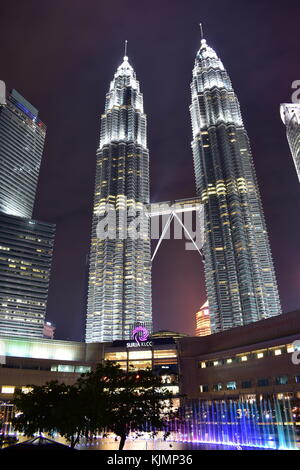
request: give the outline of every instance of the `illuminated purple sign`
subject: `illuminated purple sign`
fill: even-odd
[[[140,325],[135,327],[132,331],[131,336],[135,341],[136,342],[126,343],[126,347],[130,348],[139,347],[151,347],[152,345],[152,341],[149,341],[150,332],[149,331],[145,326]]]
[[[140,346],[141,342],[147,341],[147,340],[149,336],[149,332],[146,327],[141,326],[137,326],[132,332],[132,337]]]

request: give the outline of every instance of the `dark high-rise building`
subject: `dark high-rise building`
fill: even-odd
[[[55,225],[0,213],[0,335],[28,337],[42,337],[45,315],[54,240]]]
[[[151,271],[150,240],[148,226],[148,220],[145,216],[145,205],[149,203],[149,157],[146,140],[146,116],[143,109],[143,97],[134,71],[125,54],[123,62],[118,68],[106,97],[105,111],[101,118],[101,132],[97,158],[92,236],[90,256],[88,304],[86,331],[86,342],[112,341],[130,338],[132,327],[139,322],[148,324],[152,321],[151,298]],[[105,219],[108,227],[107,237],[103,233]],[[138,220],[139,234],[136,225]],[[114,230],[114,220],[117,224]]]
[[[287,137],[294,162],[299,182],[300,182],[300,104],[292,104],[281,104],[280,109],[281,116],[282,120],[286,126]]]
[[[6,95],[6,103],[0,103],[0,212],[27,218],[32,216],[34,202],[45,138],[46,132],[46,127],[38,118],[38,110],[20,95],[15,89]]]
[[[277,315],[281,313],[280,302],[263,210],[247,133],[242,120],[239,103],[226,70],[214,50],[202,39],[200,48],[196,57],[191,86],[192,102],[190,107],[193,135],[192,147],[193,151],[197,193],[204,205],[205,223],[205,242],[204,246],[206,286],[211,320],[212,332],[217,332]]]
[[[31,219],[46,131],[46,126],[37,118],[38,110],[14,90],[6,95],[4,83],[1,82],[0,119],[0,335],[28,337],[42,337],[45,316],[54,239],[55,225]]]

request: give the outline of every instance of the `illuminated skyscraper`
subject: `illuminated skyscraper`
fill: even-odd
[[[46,126],[37,117],[38,111],[16,91],[6,94],[4,82],[1,83],[0,115],[0,335],[26,337],[38,337],[42,338],[45,316],[54,239],[55,225],[31,219],[33,208],[46,131]]]
[[[150,242],[147,219],[144,214],[145,205],[149,202],[149,157],[146,140],[146,116],[143,109],[143,98],[136,75],[125,54],[124,60],[115,73],[106,97],[105,111],[101,118],[101,131],[97,159],[92,236],[90,255],[89,284],[86,335],[86,342],[101,342],[131,338],[132,326],[138,322],[152,324],[151,300],[151,269]],[[107,216],[111,223],[115,218],[117,225],[115,233],[110,223],[108,237],[103,237],[99,230]],[[140,228],[144,235],[136,238],[133,234],[136,217],[139,217]],[[126,226],[131,227],[126,234]]]
[[[38,118],[38,110],[33,106],[15,90],[12,91],[6,95],[6,103],[0,103],[0,212],[21,217],[30,218],[32,214],[44,144],[46,132],[46,126]]]
[[[47,223],[0,213],[0,335],[27,337],[42,337],[45,317],[54,241],[55,225]]]
[[[282,104],[280,108],[281,116],[282,120],[286,126],[287,136],[290,148],[296,169],[299,181],[300,183],[300,104]]]
[[[205,223],[205,242],[204,246],[206,286],[209,306],[212,332],[217,332],[280,314],[281,310],[277,285],[262,206],[252,157],[247,134],[243,124],[238,100],[232,87],[230,79],[221,61],[213,49],[202,38],[200,48],[196,57],[191,87],[192,101],[190,108],[192,122],[193,138],[192,144],[197,193],[204,205]]]
[[[209,310],[208,301],[206,301],[202,306],[198,312],[196,312],[196,336],[203,336],[210,335],[211,333],[211,328]]]

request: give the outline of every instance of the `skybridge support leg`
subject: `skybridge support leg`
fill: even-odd
[[[174,216],[178,221],[184,230],[190,240],[191,240],[194,245],[196,249],[199,253],[202,259],[203,259],[203,254],[201,250],[196,244],[190,233],[182,222],[181,220],[175,212],[174,215]]]
[[[154,252],[151,259],[151,263],[153,261],[160,245],[174,217],[174,213],[171,213],[166,223],[161,235],[157,244]]]

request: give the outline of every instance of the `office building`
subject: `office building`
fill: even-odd
[[[281,104],[280,109],[281,117],[283,122],[286,126],[287,137],[295,166],[299,181],[300,181],[300,104]]]
[[[0,336],[6,335],[22,337],[42,337],[45,317],[55,229],[53,224],[32,220],[32,215],[46,131],[46,126],[38,117],[38,110],[15,90],[6,93],[4,82],[1,82],[0,121]]]
[[[46,132],[46,126],[38,117],[38,110],[33,106],[15,90],[12,91],[6,95],[6,103],[0,103],[0,212],[26,218],[31,218],[34,204],[37,185],[44,144]]]
[[[45,317],[54,240],[55,228],[53,224],[22,218],[0,213],[0,336],[6,335],[24,337],[42,337]]]
[[[203,336],[210,335],[211,333],[211,329],[209,311],[208,301],[206,301],[202,306],[198,312],[196,312],[196,336]]]

